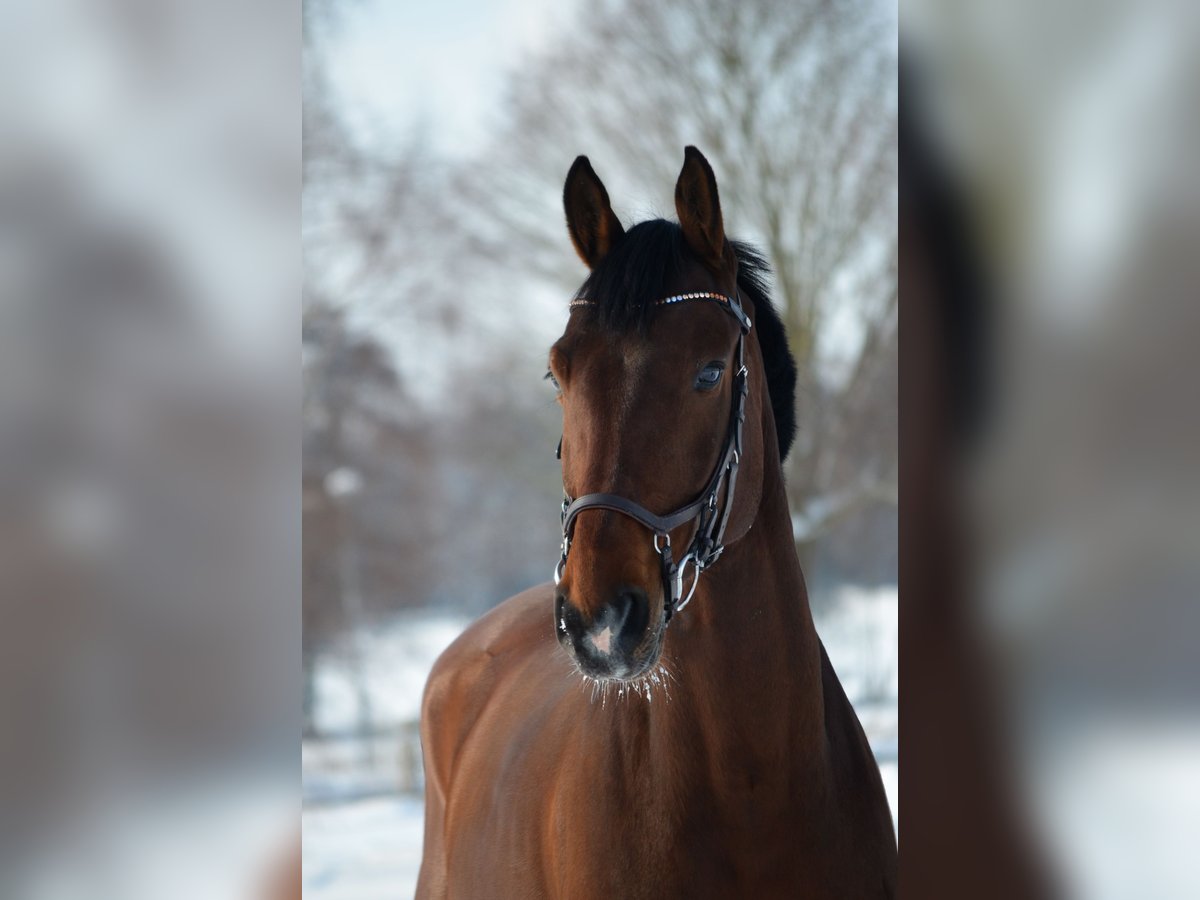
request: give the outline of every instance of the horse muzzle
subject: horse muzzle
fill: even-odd
[[[652,614],[652,600],[643,589],[632,586],[622,586],[615,590],[612,597],[597,607],[593,615],[587,617],[570,600],[568,591],[560,589],[556,595],[555,625],[557,638],[584,675],[601,680],[624,680],[639,678],[656,664],[661,651],[662,633],[662,617]]]

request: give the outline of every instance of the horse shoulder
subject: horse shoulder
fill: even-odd
[[[426,784],[426,828],[423,858],[417,898],[438,898],[446,895],[445,835],[447,802],[457,760],[472,730],[493,695],[506,659],[514,648],[514,642],[535,639],[539,631],[552,633],[551,617],[553,586],[545,583],[506,600],[471,624],[437,659],[426,682],[421,708],[420,729]]]
[[[448,786],[455,759],[493,693],[505,661],[520,642],[527,643],[533,630],[551,633],[552,585],[546,584],[525,591],[505,601],[471,624],[438,658],[426,683],[421,710],[421,734],[428,783],[431,779],[443,792]]]

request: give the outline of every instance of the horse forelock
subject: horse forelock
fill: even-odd
[[[673,291],[690,268],[701,263],[689,249],[680,225],[663,219],[651,219],[632,226],[599,263],[576,293],[574,298],[589,301],[586,311],[603,325],[620,333],[635,329],[644,332],[656,308],[653,303]],[[755,330],[763,358],[781,460],[787,457],[796,429],[795,400],[796,369],[782,321],[772,302],[769,287],[771,272],[768,262],[752,244],[731,240],[738,263],[738,286],[744,300],[749,300],[755,310]]]

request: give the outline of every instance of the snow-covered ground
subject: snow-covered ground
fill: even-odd
[[[327,732],[352,732],[360,714],[355,672],[361,670],[374,728],[381,732],[370,747],[350,739],[305,743],[303,756],[306,804],[304,810],[304,896],[318,900],[370,900],[413,896],[422,846],[423,811],[420,793],[379,795],[398,780],[393,773],[413,768],[411,754],[423,685],[434,660],[468,623],[466,619],[446,617],[412,616],[396,620],[389,628],[361,638],[356,648],[361,662],[355,667],[350,651],[322,663],[317,672],[317,721]],[[898,811],[897,712],[898,675],[897,668],[898,597],[895,586],[879,589],[844,588],[816,622],[836,672],[856,707],[878,757],[894,819]]]
[[[303,892],[309,900],[395,900],[413,897],[419,868],[423,836],[423,804],[420,797],[393,796],[330,806],[306,807],[303,811]]]
[[[424,683],[436,658],[469,625],[470,619],[456,616],[418,615],[397,616],[385,629],[358,636],[355,645],[341,646],[338,653],[321,661],[316,670],[316,724],[319,731],[327,733],[352,731],[358,724],[359,709],[354,658],[358,656],[370,703],[372,724],[376,727],[392,726],[418,720]]]
[[[848,695],[857,706],[861,701],[894,703],[898,693],[898,596],[896,587],[864,588],[850,585],[842,587],[828,606],[828,611],[815,615],[817,629],[840,680]]]

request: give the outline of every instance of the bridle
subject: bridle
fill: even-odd
[[[575,520],[582,511],[593,509],[611,510],[633,519],[653,533],[653,546],[660,558],[664,590],[664,625],[669,622],[674,613],[684,608],[693,596],[701,573],[716,562],[724,550],[723,540],[733,503],[738,471],[742,454],[742,436],[748,387],[748,373],[744,356],[744,339],[752,328],[735,289],[733,297],[711,292],[696,292],[680,294],[655,301],[655,307],[691,301],[714,301],[736,319],[739,325],[735,382],[732,389],[732,407],[721,456],[705,488],[694,501],[666,515],[656,515],[637,503],[619,495],[593,492],[574,499],[565,494],[561,516],[563,536],[560,559],[554,570],[555,584],[560,581],[568,558]],[[693,520],[697,525],[684,555],[676,563],[672,554],[670,532]],[[693,577],[685,598],[683,588],[685,572],[689,562],[693,568]],[[592,305],[587,299],[576,299],[569,304],[573,307]],[[718,511],[718,498],[724,485],[724,508]],[[560,440],[558,454],[560,459],[562,445]]]

